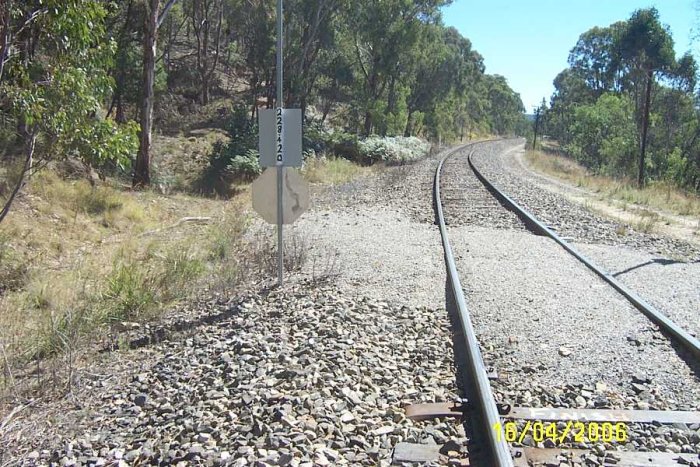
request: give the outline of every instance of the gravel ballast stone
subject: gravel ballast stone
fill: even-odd
[[[330,286],[310,291],[303,287],[290,285],[283,291],[274,291],[265,296],[256,294],[224,311],[227,318],[183,340],[160,343],[151,350],[152,363],[124,383],[96,393],[96,399],[83,411],[69,414],[64,426],[71,429],[28,441],[22,463],[29,465],[38,452],[38,463],[83,464],[92,458],[107,463],[122,460],[130,464],[157,462],[171,464],[182,462],[242,465],[389,465],[394,446],[402,441],[421,443],[456,439],[463,441],[458,424],[432,424],[428,431],[404,418],[403,407],[407,403],[449,401],[456,397],[448,324],[444,310],[421,307],[394,306],[368,298],[350,297]]]

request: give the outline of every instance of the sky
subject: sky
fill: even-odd
[[[688,51],[692,51],[697,61],[700,50],[700,39],[693,42],[692,38],[700,28],[700,0],[465,0],[455,0],[452,4],[443,9],[443,21],[449,26],[453,26],[472,42],[473,48],[483,55],[487,73],[504,75],[513,90],[519,93],[528,114],[541,103],[543,96],[548,103],[554,89],[552,82],[556,75],[567,67],[568,52],[575,45],[580,35],[595,26],[607,26],[617,21],[628,19],[633,11],[640,8],[656,7],[659,12],[661,23],[669,26],[674,40],[677,57]]]

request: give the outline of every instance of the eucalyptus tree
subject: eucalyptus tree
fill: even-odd
[[[487,112],[492,131],[500,135],[504,135],[514,132],[525,109],[519,95],[512,90],[508,85],[505,77],[498,75],[485,75],[486,86],[489,103],[489,108]]]
[[[606,92],[620,91],[622,86],[622,66],[619,45],[620,37],[626,26],[626,22],[622,21],[611,24],[607,27],[595,27],[583,33],[569,53],[568,62],[571,69],[584,80],[592,95],[596,98]]]
[[[188,18],[195,39],[196,69],[199,79],[199,99],[201,104],[205,105],[209,103],[212,83],[220,58],[222,46],[222,30],[224,26],[224,0],[188,0],[184,6],[184,11]]]
[[[255,118],[258,105],[258,99],[262,98],[266,99],[268,108],[273,107],[274,87],[275,42],[274,35],[275,28],[274,17],[274,5],[270,2],[263,0],[235,0],[232,7],[226,13],[227,21],[231,30],[231,40],[236,42],[246,72],[244,76],[248,90],[251,121]]]
[[[16,122],[17,136],[21,142],[21,165],[12,190],[5,198],[0,214],[0,222],[4,219],[27,177],[57,158],[72,156],[79,158],[87,165],[100,165],[110,160],[124,166],[135,147],[135,127],[131,125],[122,126],[99,117],[99,111],[113,84],[108,72],[113,63],[115,45],[113,41],[105,41],[106,4],[97,0],[38,0],[18,2],[3,2],[1,14],[10,21],[2,23],[3,35],[6,39],[3,54],[3,70],[0,80],[0,112],[4,120]]]
[[[472,49],[471,41],[465,38],[454,28],[447,28],[439,25],[425,25],[423,36],[416,50],[415,58],[416,68],[407,102],[408,114],[404,136],[412,135],[412,117],[417,112],[424,114],[435,112],[437,103],[449,100],[450,104],[446,109],[450,118],[451,132],[462,133],[470,118],[468,111],[469,90],[474,88],[483,75],[484,67],[482,57]]]
[[[638,173],[638,184],[641,188],[645,182],[645,155],[647,147],[647,141],[652,94],[652,90],[655,80],[655,74],[668,73],[672,71],[675,65],[675,57],[673,47],[673,40],[667,27],[662,26],[659,20],[658,11],[654,8],[636,10],[627,22],[619,38],[619,46],[622,59],[626,61],[633,76],[644,76],[644,86],[643,109],[641,115],[640,147]]]
[[[439,8],[449,2],[445,0],[389,0],[378,2],[355,1],[350,2],[344,13],[347,23],[346,32],[354,50],[355,62],[358,69],[358,103],[362,109],[363,116],[362,131],[363,135],[369,135],[380,117],[384,105],[381,98],[384,94],[393,76],[402,69],[411,49],[418,43],[422,23],[438,21],[439,15]]]
[[[285,4],[285,68],[286,88],[285,107],[300,107],[305,115],[308,100],[321,71],[318,61],[320,53],[334,47],[335,29],[337,25],[337,17],[342,4],[341,0],[288,0]]]

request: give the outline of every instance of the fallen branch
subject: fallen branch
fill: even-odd
[[[197,216],[193,217],[184,217],[178,220],[175,224],[165,227],[158,229],[148,231],[140,234],[139,237],[147,236],[166,230],[172,229],[177,227],[185,223],[207,224],[211,221],[211,217],[200,217]]]

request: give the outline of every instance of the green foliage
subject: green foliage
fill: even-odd
[[[573,124],[569,128],[571,140],[565,148],[581,164],[598,172],[607,174],[633,176],[628,171],[634,167],[630,165],[636,146],[635,134],[636,128],[632,115],[633,105],[629,99],[611,94],[604,94],[593,104],[582,105],[575,108]]]
[[[227,167],[227,170],[232,173],[234,177],[250,180],[254,178],[262,172],[262,170],[259,164],[259,154],[257,150],[253,149],[248,149],[244,154],[233,157]]]
[[[125,257],[115,263],[112,271],[107,278],[101,297],[104,314],[103,318],[104,322],[140,320],[149,318],[159,304],[168,303],[185,295],[187,288],[205,271],[204,262],[193,254],[187,246],[166,251],[164,255],[157,254],[159,261],[148,262],[146,267],[143,261],[135,258]]]
[[[596,27],[582,34],[569,56],[569,67],[557,76],[550,108],[545,114],[546,133],[558,140],[581,164],[605,174],[624,177],[637,177],[645,116],[647,86],[651,92],[650,112],[643,174],[652,180],[668,180],[696,192],[700,189],[700,114],[695,104],[694,92],[697,81],[697,64],[689,53],[676,60],[670,31],[659,22],[658,12],[651,8],[636,10],[627,21],[617,22],[607,27]]]
[[[258,130],[256,121],[251,121],[244,106],[240,105],[235,107],[226,129],[230,139],[227,143],[217,142],[214,146],[208,165],[198,185],[199,190],[204,193],[214,193],[227,197],[231,191],[231,184],[235,182],[252,180],[262,172],[258,162],[259,155],[257,151],[258,141]]]
[[[103,294],[103,299],[107,304],[107,313],[105,317],[105,322],[140,319],[157,304],[156,297],[154,292],[155,284],[154,278],[135,262],[123,264],[117,264],[107,280],[106,290]]]
[[[103,102],[112,90],[113,82],[107,72],[113,65],[115,43],[105,38],[104,22],[106,15],[104,3],[93,0],[44,1],[45,14],[39,14],[38,43],[44,46],[28,58],[29,64],[23,67],[17,55],[12,55],[8,64],[9,72],[0,84],[0,88],[6,97],[10,116],[24,125],[26,137],[40,137],[40,148],[35,155],[36,159],[54,159],[72,155],[80,158],[89,165],[100,166],[109,160],[124,168],[136,148],[136,127],[132,125],[121,126],[98,117]]]

